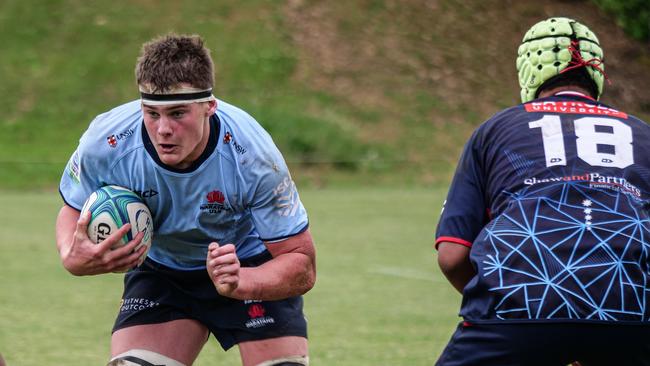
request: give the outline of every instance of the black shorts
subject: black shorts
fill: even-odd
[[[650,325],[577,323],[554,323],[482,324],[461,322],[435,366],[459,366],[463,365],[500,366],[565,366],[572,362],[579,361],[582,366],[603,366],[618,365],[633,366],[650,365]]]
[[[278,301],[237,300],[221,296],[217,292],[206,270],[186,271],[175,270],[147,259],[141,266],[127,273],[124,279],[124,292],[119,312],[112,331],[136,325],[160,323],[180,319],[194,319],[205,325],[217,339],[225,350],[240,342],[287,336],[307,337],[306,321],[302,312],[303,300],[301,296],[293,297]],[[241,261],[242,267],[255,267],[267,261],[272,257],[266,252],[252,258]]]

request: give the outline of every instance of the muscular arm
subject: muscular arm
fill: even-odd
[[[280,242],[267,243],[266,247],[272,255],[273,259],[257,267],[251,267],[239,268],[239,262],[231,244],[220,247],[214,243],[210,245],[208,260],[208,271],[219,293],[225,296],[241,299],[276,300],[307,293],[314,285],[316,280],[315,249],[311,233],[308,230]]]
[[[443,273],[454,288],[462,294],[464,288],[471,279],[476,273],[469,259],[470,248],[459,244],[444,241],[439,243],[438,248],[438,264]]]

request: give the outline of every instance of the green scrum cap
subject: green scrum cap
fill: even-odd
[[[587,27],[573,19],[561,17],[554,17],[537,23],[531,27],[524,36],[521,44],[518,49],[516,64],[521,92],[521,99],[524,103],[537,98],[541,85],[565,71],[584,66],[588,74],[595,84],[598,93],[597,100],[602,93],[605,78],[603,61],[603,53],[596,35]]]

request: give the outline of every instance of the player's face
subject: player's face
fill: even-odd
[[[173,105],[153,106],[143,105],[144,123],[149,136],[161,161],[165,164],[174,168],[183,169],[188,167],[199,158],[207,145],[210,132],[209,119],[216,109],[216,101],[192,103]]]

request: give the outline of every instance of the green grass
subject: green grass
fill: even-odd
[[[0,76],[3,86],[0,92],[0,152],[0,188],[44,188],[57,183],[62,168],[76,147],[79,137],[97,114],[138,97],[133,70],[142,43],[169,32],[201,34],[212,52],[216,69],[215,96],[244,108],[269,130],[291,160],[300,161],[321,160],[356,168],[375,147],[360,141],[341,126],[339,121],[349,119],[353,111],[342,111],[337,121],[322,115],[310,113],[309,109],[334,110],[337,101],[292,80],[297,58],[291,44],[290,29],[285,25],[282,7],[271,1],[222,1],[208,6],[198,1],[185,2],[182,6],[176,1],[168,0],[152,2],[140,1],[83,2],[72,0],[8,0],[0,4]]]
[[[113,0],[108,2],[69,0],[0,0],[0,110],[0,189],[50,189],[57,184],[62,169],[90,121],[99,113],[138,97],[132,70],[142,43],[167,32],[202,34],[213,55],[216,69],[215,96],[246,109],[268,129],[288,161],[309,172],[306,179],[317,186],[372,183],[431,186],[447,182],[463,144],[474,128],[496,111],[519,101],[514,58],[525,27],[551,14],[580,14],[588,24],[598,24],[600,34],[616,34],[616,25],[599,12],[595,4],[553,1],[544,9],[531,0],[507,4],[499,1],[469,2],[442,0],[437,2],[372,0],[335,2],[312,1],[222,0],[217,2],[161,0]],[[650,106],[645,89],[649,54],[642,43],[616,38],[618,45],[607,57],[611,66],[613,85],[608,86],[603,100],[640,117],[648,116]]]
[[[360,187],[356,189],[303,189],[300,195],[310,214],[311,227],[318,250],[318,280],[315,288],[307,294],[305,311],[309,321],[310,348],[313,365],[432,365],[444,346],[455,325],[460,296],[447,284],[435,265],[435,255],[432,245],[436,221],[445,192],[440,189],[384,189]],[[64,364],[71,366],[102,365],[108,358],[110,330],[121,296],[121,275],[113,274],[88,277],[73,277],[61,267],[54,243],[54,221],[61,203],[56,193],[17,193],[0,191],[0,223],[0,254],[2,291],[0,295],[0,351],[10,365]],[[225,354],[212,338],[194,365],[240,365],[236,348]]]

